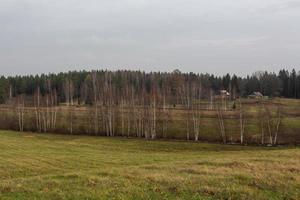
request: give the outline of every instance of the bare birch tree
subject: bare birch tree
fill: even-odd
[[[194,136],[194,140],[197,141],[199,140],[200,129],[201,117],[201,98],[202,90],[201,81],[199,85],[193,84],[192,89],[192,110],[193,118]]]
[[[98,84],[97,73],[96,71],[92,71],[91,77],[92,77],[93,92],[93,96],[94,112],[94,132],[97,136],[99,129],[99,125],[98,108]]]
[[[267,123],[267,125],[269,136],[269,144],[273,146],[273,145],[277,145],[278,141],[278,135],[282,121],[282,117],[280,105],[278,105],[276,109],[275,119],[273,119],[272,113],[269,107],[268,106],[264,106],[265,110],[266,119]]]
[[[74,104],[73,106],[74,88],[73,81],[69,78],[68,77],[65,81],[64,86],[64,91],[67,103],[67,107],[69,115],[69,130],[70,134],[73,134],[73,116],[74,110],[73,112]]]
[[[245,112],[240,98],[239,97],[239,102],[240,108],[239,112],[240,124],[240,143],[242,144],[244,143],[244,139],[245,125]]]
[[[35,109],[36,119],[36,127],[38,132],[42,132],[42,127],[41,116],[40,103],[41,101],[40,88],[38,87],[35,93],[34,98]]]
[[[220,107],[220,105],[218,105],[217,108],[218,124],[219,122],[220,133],[221,139],[224,144],[228,143],[227,142],[226,132],[224,122],[223,111]]]
[[[17,103],[18,119],[19,127],[19,131],[22,132],[24,131],[24,120],[25,108],[25,104],[24,95],[20,95],[18,98]]]

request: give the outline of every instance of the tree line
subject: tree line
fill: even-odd
[[[267,72],[255,72],[253,75],[245,77],[239,77],[235,75],[230,76],[229,74],[222,76],[217,76],[209,74],[181,73],[178,69],[170,73],[158,72],[149,73],[138,71],[111,71],[103,70],[95,71],[99,80],[103,79],[108,75],[111,79],[111,83],[116,90],[122,90],[127,87],[132,87],[136,90],[144,87],[147,94],[151,94],[151,88],[154,86],[161,90],[167,86],[175,97],[179,86],[187,84],[191,85],[195,81],[201,82],[202,87],[205,91],[207,96],[211,89],[215,93],[221,90],[227,90],[234,99],[237,96],[247,96],[254,92],[260,92],[266,96],[273,97],[300,98],[300,73],[294,69],[290,72],[287,70],[280,70],[278,74]],[[91,89],[93,84],[92,76],[93,72],[83,71],[71,71],[66,73],[50,74],[45,74],[33,76],[28,76],[0,77],[0,103],[6,103],[8,99],[20,95],[33,96],[36,92],[38,87],[42,95],[46,94],[49,90],[49,81],[51,84],[51,91],[55,90],[57,94],[59,102],[64,102],[68,100],[68,96],[65,92],[67,81],[71,82],[72,86],[73,97],[79,104],[84,103],[91,104],[94,100]]]
[[[234,75],[216,76],[208,74],[182,73],[177,69],[170,73],[153,72],[149,73],[138,71],[117,71],[99,70],[97,71],[76,71],[65,73],[31,76],[1,77],[0,81],[1,101],[7,105],[0,116],[4,128],[22,131],[53,132],[67,132],[71,134],[81,134],[115,136],[142,137],[149,139],[162,138],[172,138],[178,132],[184,133],[186,140],[197,140],[203,139],[203,128],[209,119],[212,127],[206,130],[214,130],[213,126],[218,127],[218,140],[224,143],[233,142],[251,142],[253,138],[246,137],[246,119],[257,118],[246,111],[239,97],[259,91],[267,96],[273,97],[280,96],[292,98],[299,98],[300,73],[296,74],[294,69],[291,73],[283,69],[278,74],[266,72],[258,72],[244,78]],[[259,127],[260,136],[259,143],[272,145],[277,143],[282,120],[282,111],[278,103],[275,112],[264,100],[257,103],[259,123],[255,126]],[[233,130],[228,131],[229,124],[233,122],[238,124],[239,137],[232,135]]]

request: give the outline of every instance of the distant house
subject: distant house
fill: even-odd
[[[247,97],[254,99],[259,99],[264,97],[262,93],[258,92],[253,92],[252,94]]]
[[[230,93],[225,90],[220,90],[220,95],[223,96],[230,96]]]

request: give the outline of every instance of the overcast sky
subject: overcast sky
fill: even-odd
[[[277,71],[281,68],[295,69],[300,70],[300,0],[294,0],[0,0],[0,74],[8,75],[23,74],[32,74],[87,69],[137,69],[149,71],[171,71],[177,68],[182,71],[205,72],[220,74],[229,72],[244,75],[260,70]]]

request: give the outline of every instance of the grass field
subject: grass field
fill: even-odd
[[[214,144],[160,141],[150,141],[131,139],[73,136],[42,134],[20,133],[5,131],[0,131],[0,199],[84,199],[296,199],[300,199],[300,147],[246,147]]]
[[[264,108],[258,99],[242,99],[245,119],[245,124],[244,143],[257,145],[262,143],[262,129],[264,134],[264,143],[266,144],[270,142],[268,131],[266,108],[271,111],[271,128],[273,135],[276,129],[278,108],[280,108],[282,122],[279,128],[277,142],[279,144],[300,144],[300,100],[279,98],[264,100]],[[71,107],[61,105],[56,108],[55,127],[50,126],[52,119],[52,115],[46,107],[40,108],[44,111],[40,113],[42,117],[42,126],[45,127],[45,123],[48,122],[47,130],[43,129],[39,132],[47,132],[74,135],[107,135],[107,116],[101,110],[96,122],[94,107],[89,105],[78,105]],[[194,140],[194,122],[192,117],[184,105],[168,105],[167,108],[168,115],[163,114],[162,107],[156,110],[156,137],[161,138],[183,140]],[[137,106],[138,110],[127,107],[121,111],[119,107],[115,107],[113,124],[115,136],[129,135],[131,137],[145,137],[146,129],[150,128],[147,122],[151,121],[153,116],[149,112],[146,116],[144,108]],[[197,102],[201,105],[200,117],[198,121],[200,125],[199,130],[199,140],[207,142],[221,142],[218,114],[215,105],[212,110],[208,109],[211,104],[205,100]],[[224,125],[226,131],[227,143],[240,143],[240,116],[239,105],[236,101],[236,109],[231,108],[235,102],[231,101],[227,103],[228,111],[223,111]],[[5,130],[20,130],[19,117],[20,116],[15,107],[8,105],[0,105],[0,129]],[[37,115],[35,108],[29,106],[25,108],[24,117],[24,131],[38,132]],[[99,126],[95,132],[95,124]],[[124,118],[123,125],[122,129],[122,115]],[[189,119],[189,127],[186,119]]]

